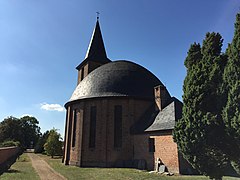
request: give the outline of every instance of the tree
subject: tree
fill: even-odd
[[[228,136],[228,140],[231,144],[230,145],[227,152],[232,164],[236,171],[240,174],[240,153],[239,155],[240,149],[240,14],[237,14],[236,19],[234,36],[232,41],[229,45],[227,49],[228,62],[225,69],[223,78],[225,87],[225,92],[227,95],[227,101],[223,111],[223,118],[226,128],[226,132]],[[231,145],[233,143],[234,149]]]
[[[0,142],[8,141],[9,140],[18,141],[22,144],[24,142],[23,133],[21,126],[20,120],[19,119],[12,116],[5,118],[0,124]]]
[[[35,117],[29,116],[25,116],[21,118],[20,117],[21,127],[24,133],[23,134],[24,142],[24,146],[28,148],[33,148],[37,142],[39,138],[40,134],[40,127],[38,126],[39,122]]]
[[[0,142],[11,140],[15,141],[19,141],[22,147],[24,148],[28,148],[32,145],[34,146],[40,134],[40,128],[38,125],[39,123],[35,117],[33,117],[25,116],[19,119],[11,116],[6,118],[0,123]]]
[[[49,131],[47,131],[41,135],[34,149],[34,152],[37,153],[43,153],[44,151],[44,145],[47,141],[49,135]]]
[[[51,156],[53,159],[53,156],[58,155],[62,155],[62,146],[61,135],[56,131],[58,130],[54,128],[50,130],[49,135],[47,139],[47,141],[44,146],[44,148],[47,154]]]
[[[223,104],[222,95],[222,76],[225,64],[226,64],[225,56],[221,55],[221,49],[223,40],[219,33],[207,33],[204,41],[202,47],[198,44],[194,43],[190,48],[185,63],[187,70],[187,75],[184,81],[183,92],[184,90],[183,101],[183,114],[182,119],[177,122],[174,131],[174,139],[183,155],[192,165],[196,169],[201,173],[210,177],[210,178],[221,179],[224,173],[224,170],[228,163],[228,158],[221,148],[224,143],[224,125],[221,116],[220,117]]]

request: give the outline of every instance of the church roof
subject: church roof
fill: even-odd
[[[174,129],[175,123],[176,121],[182,117],[182,102],[181,102],[177,99],[173,97],[172,100],[172,102],[161,111],[158,113],[154,120],[154,121],[151,126],[146,129],[145,132],[159,131],[162,130],[170,130]]]
[[[77,66],[76,69],[79,69],[82,65],[83,64],[87,61],[94,61],[103,63],[110,62],[110,61],[107,57],[107,56],[104,44],[100,27],[99,22],[98,20],[97,20],[95,28],[93,32],[89,46],[85,57],[84,61]]]
[[[79,99],[101,97],[117,96],[121,96],[128,97],[126,96],[154,99],[154,87],[158,85],[163,85],[161,81],[154,75],[149,71],[143,67],[135,63],[128,61],[123,60],[111,62],[101,66],[93,71],[84,78],[79,84],[76,88],[71,97],[69,101],[74,101]]]

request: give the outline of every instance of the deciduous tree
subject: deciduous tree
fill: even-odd
[[[40,127],[38,126],[39,122],[35,117],[29,116],[25,116],[21,118],[20,119],[21,127],[23,130],[23,135],[24,143],[25,147],[30,148],[34,148],[34,147],[38,140],[40,135]]]
[[[47,139],[47,141],[44,146],[44,148],[47,154],[51,156],[53,159],[53,156],[57,155],[61,155],[62,153],[62,146],[61,135],[57,132],[58,131],[54,128],[50,130],[49,135]]]
[[[22,147],[25,148],[30,148],[32,144],[33,147],[34,146],[40,134],[40,127],[37,125],[39,124],[38,120],[34,117],[25,116],[19,119],[15,117],[11,116],[6,118],[0,123],[0,142],[11,140],[15,141],[19,141]]]
[[[41,135],[34,149],[34,152],[37,153],[43,153],[44,151],[44,145],[47,141],[49,135],[49,131],[47,131]]]
[[[18,118],[11,116],[10,116],[6,118],[0,123],[0,142],[8,141],[9,140],[18,141],[22,144],[24,140],[23,135],[23,133],[20,121]]]

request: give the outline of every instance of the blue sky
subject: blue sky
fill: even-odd
[[[240,10],[240,0],[184,0],[180,1],[174,0],[123,0],[119,1],[113,0],[66,0],[0,0],[0,110],[0,121],[9,116],[20,117],[25,114],[33,115],[39,120],[42,133],[43,132],[54,127],[63,135],[65,122],[65,110],[63,106],[68,100],[76,86],[77,76],[76,66],[84,59],[96,20],[96,12],[100,11],[100,24],[108,57],[113,60],[130,60],[145,67],[155,74],[167,87],[171,95],[181,99],[183,82],[186,72],[184,65],[184,60],[191,43],[196,42],[202,43],[206,32],[220,32],[224,40],[223,50],[233,38],[235,16]]]

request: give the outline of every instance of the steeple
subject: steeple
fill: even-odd
[[[85,58],[76,68],[79,72],[78,77],[78,83],[80,83],[82,79],[92,71],[98,67],[112,61],[107,58],[107,56],[103,40],[99,23],[99,16],[97,16],[97,21],[92,35],[91,39]]]
[[[104,44],[101,32],[98,18],[96,24],[96,25],[94,30],[92,36],[88,49],[86,54],[85,59],[87,59],[95,61],[101,61],[99,62],[105,61],[109,61],[109,60],[106,53]]]

